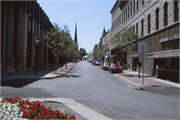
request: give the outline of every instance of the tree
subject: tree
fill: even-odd
[[[120,49],[123,60],[123,63],[124,63],[125,56],[126,58],[125,54],[127,50],[132,50],[137,49],[137,42],[133,41],[134,40],[138,39],[139,37],[140,36],[136,33],[135,33],[132,31],[133,27],[131,26],[127,27],[124,27],[116,33],[113,37],[111,41],[115,46],[115,48]],[[123,65],[123,70],[125,66],[124,65],[124,64]]]
[[[93,59],[93,53],[91,51],[87,53],[88,59]]]
[[[107,51],[108,53],[109,49],[107,44],[100,44],[99,49],[97,51],[98,58],[99,56],[104,63],[104,58],[106,54]]]
[[[64,25],[64,26],[63,30],[60,26],[59,28],[59,25],[55,23],[54,26],[54,28],[51,28],[49,32],[48,30],[47,33],[44,37],[44,39],[46,42],[48,47],[51,48],[53,54],[54,54],[56,62],[56,68],[57,70],[57,66],[58,56],[66,56],[67,52],[68,52],[67,49],[68,48],[70,44],[69,44],[71,41],[72,40],[70,34],[69,35],[69,30],[67,25]]]
[[[82,57],[86,55],[87,55],[86,50],[84,48],[80,48],[80,53]]]

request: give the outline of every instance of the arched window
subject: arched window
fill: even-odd
[[[144,5],[144,0],[142,0],[142,5]]]
[[[132,2],[131,4],[131,17],[132,15]]]
[[[134,5],[133,3],[133,9],[134,9],[133,13],[135,13],[135,0],[133,1]]]
[[[127,8],[126,10],[126,22],[127,20]]]
[[[137,11],[138,9],[138,0],[137,1]]]
[[[128,7],[128,20],[129,18],[129,5]]]
[[[144,22],[142,18],[141,23],[141,36],[145,35],[144,34]]]
[[[156,12],[156,30],[160,29],[159,28],[159,9],[157,7]]]
[[[136,32],[138,35],[138,23],[136,23]]]
[[[164,26],[167,26],[168,22],[168,5],[166,1],[164,4]]]
[[[179,1],[174,1],[174,22],[175,22],[179,20]]]
[[[148,33],[150,33],[150,26],[151,28],[150,23],[151,18],[149,17],[151,17],[149,13],[148,18]]]

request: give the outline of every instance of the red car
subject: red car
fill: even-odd
[[[114,72],[120,72],[120,74],[123,70],[121,66],[117,64],[111,64],[109,68],[109,72],[113,73]]]

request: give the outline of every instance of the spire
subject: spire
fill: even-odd
[[[104,26],[102,34],[100,38],[100,40],[102,40],[106,34],[105,26]]]
[[[77,44],[77,22],[76,20],[75,31],[75,35],[74,40]]]

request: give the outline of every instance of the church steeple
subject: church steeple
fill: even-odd
[[[76,20],[75,31],[75,35],[74,40],[77,44],[77,22]]]

